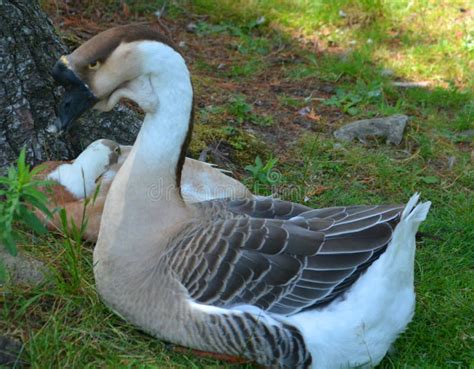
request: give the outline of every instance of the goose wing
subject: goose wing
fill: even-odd
[[[306,212],[314,210],[312,208],[299,204],[268,197],[261,197],[257,198],[248,198],[232,200],[231,198],[218,199],[206,201],[194,204],[200,213],[213,219],[226,219],[244,216],[248,216],[252,218],[277,219],[287,220]]]
[[[278,219],[282,219],[287,220],[306,212],[313,210],[312,208],[299,204],[268,197],[261,197],[257,199],[248,199],[250,198],[236,200],[232,200],[227,203],[227,211],[235,214],[246,215],[253,218]]]
[[[289,315],[327,303],[346,291],[359,277],[385,250],[403,207],[399,206],[349,206],[302,211],[288,219],[274,219],[250,217],[246,214],[228,219],[219,219],[204,226],[202,222],[198,225],[190,226],[186,234],[173,244],[167,255],[166,261],[194,301],[204,304],[228,308],[238,305],[252,305],[272,313]],[[236,203],[229,202],[228,207],[232,213]],[[249,208],[257,209],[260,204],[252,204]]]

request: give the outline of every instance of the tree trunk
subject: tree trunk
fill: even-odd
[[[100,138],[108,138],[124,144],[132,144],[140,127],[140,120],[135,113],[124,107],[120,107],[109,113],[90,112],[84,115],[80,123],[75,125],[68,133],[58,136],[47,131],[47,127],[56,119],[57,108],[60,100],[60,89],[55,86],[50,72],[57,59],[67,51],[47,16],[41,11],[37,0],[0,0],[0,172],[3,172],[8,165],[15,160],[22,147],[26,146],[28,161],[34,165],[49,159],[58,160],[75,158],[90,142]]]

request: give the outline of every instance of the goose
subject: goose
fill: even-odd
[[[94,241],[98,232],[101,213],[97,211],[102,206],[109,185],[107,175],[112,167],[117,164],[121,153],[120,145],[112,140],[102,139],[93,142],[74,160],[69,162],[63,161],[48,161],[41,164],[41,170],[37,173],[37,178],[50,180],[53,184],[43,189],[48,197],[48,208],[53,214],[52,218],[47,218],[40,210],[35,211],[36,215],[45,221],[47,228],[51,230],[61,229],[62,224],[59,213],[52,211],[56,209],[64,208],[69,219],[78,226],[87,218],[88,222],[83,236],[87,240]],[[95,193],[98,183],[101,183],[97,193]],[[86,199],[90,199],[88,204],[86,207]],[[90,198],[94,196],[94,201]]]
[[[109,110],[125,97],[135,102],[145,111],[144,122],[129,156],[116,175],[106,199],[97,243],[93,254],[95,283],[102,300],[113,312],[156,338],[205,352],[226,354],[245,358],[269,368],[316,369],[367,368],[378,364],[392,344],[412,319],[415,305],[414,278],[415,233],[427,215],[431,202],[419,203],[419,194],[413,195],[405,205],[345,206],[317,209],[277,199],[219,199],[189,204],[183,201],[180,190],[182,168],[192,129],[193,90],[189,71],[183,58],[171,42],[150,26],[141,24],[116,27],[97,34],[74,51],[58,60],[53,69],[55,80],[66,87],[57,124],[59,129],[66,129],[87,109]],[[159,196],[149,197],[151,187]]]
[[[73,162],[51,161],[43,163],[44,169],[38,173],[39,179],[48,179],[56,183],[47,192],[50,201],[49,206],[50,211],[56,208],[64,208],[69,219],[78,226],[87,219],[87,226],[84,230],[83,238],[94,244],[97,240],[104,203],[111,184],[116,174],[130,153],[132,146],[119,144],[111,140],[101,139],[91,143]],[[182,192],[183,198],[186,202],[191,203],[220,198],[254,198],[253,194],[241,183],[213,165],[187,157],[184,163]],[[36,211],[37,215],[46,220],[47,227],[51,230],[61,229],[62,224],[59,214],[53,212],[53,216],[50,220],[45,218],[43,213]],[[96,194],[96,187],[100,182],[100,186]]]
[[[100,139],[89,144],[83,152],[74,160],[70,162],[60,161],[48,161],[42,164],[44,168],[38,173],[40,177],[57,183],[62,187],[57,189],[55,198],[60,202],[70,199],[77,200],[86,198],[93,194],[96,188],[97,181],[112,165],[116,164],[121,153],[121,149],[119,144],[111,140],[105,139]]]

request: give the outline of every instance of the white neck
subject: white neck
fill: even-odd
[[[176,185],[176,171],[183,144],[188,133],[192,104],[192,88],[189,73],[183,59],[167,46],[154,42],[146,42],[142,50],[143,58],[146,62],[143,68],[145,72],[139,77],[129,83],[125,92],[120,96],[130,98],[139,104],[146,113],[143,125],[129,156],[119,171],[111,187],[104,210],[103,220],[100,234],[120,234],[124,242],[130,241],[144,233],[140,228],[142,224],[146,229],[163,229],[169,224],[175,223],[184,212],[186,207],[179,193],[179,189]],[[157,54],[161,56],[159,60],[155,60]],[[163,55],[169,56],[163,61]],[[131,228],[136,232],[130,232]]]
[[[138,169],[144,171],[143,175],[150,176],[155,180],[157,176],[167,184],[175,186],[177,165],[189,127],[189,123],[192,106],[192,88],[189,80],[181,81],[164,86],[157,77],[150,76],[149,81],[155,88],[158,106],[156,111],[146,113],[144,121],[131,153],[139,163]]]

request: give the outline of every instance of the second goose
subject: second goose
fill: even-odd
[[[91,242],[96,242],[98,235],[104,204],[113,179],[131,151],[131,146],[121,145],[111,140],[102,139],[91,143],[73,162],[55,161],[49,161],[42,164],[44,168],[38,175],[38,179],[48,179],[55,182],[54,186],[46,190],[49,200],[48,208],[52,211],[58,208],[65,208],[68,219],[78,226],[87,220],[87,225],[84,230],[83,238]],[[252,193],[240,182],[228,176],[211,164],[189,158],[186,158],[183,167],[182,184],[182,197],[188,204],[212,199],[225,198],[253,198]],[[62,228],[62,222],[58,212],[53,212],[53,218],[46,219],[49,230],[56,230]],[[44,219],[44,213],[37,211],[39,217]],[[150,190],[150,197],[154,195],[153,189]],[[95,193],[97,185],[100,186],[97,193]]]

